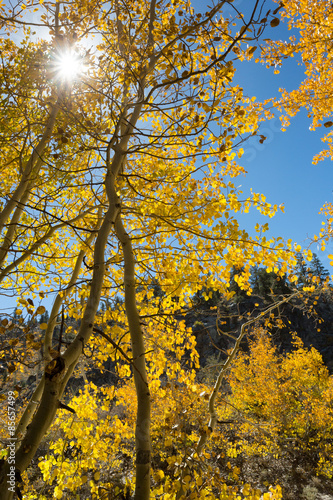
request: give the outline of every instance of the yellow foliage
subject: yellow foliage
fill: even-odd
[[[323,362],[320,354],[314,348],[306,349],[300,339],[294,334],[295,349],[285,356],[280,355],[272,344],[271,337],[261,330],[257,330],[250,346],[250,353],[241,353],[236,360],[229,377],[232,394],[226,401],[230,407],[229,414],[236,410],[245,417],[236,426],[239,437],[238,453],[254,454],[281,453],[291,447],[290,451],[299,450],[300,453],[310,453],[315,457],[320,457],[317,463],[317,473],[333,477],[332,445],[329,438],[333,424],[333,414],[331,406],[333,390],[333,380]]]
[[[22,326],[24,321],[2,319],[1,334],[5,338],[0,361],[9,353],[8,371],[16,376],[19,368],[35,364],[37,351],[41,355],[47,382],[40,396],[53,404],[41,404],[31,418],[36,425],[25,426],[26,438],[38,444],[55,414],[49,449],[38,465],[46,483],[54,486],[55,499],[88,491],[94,497],[101,497],[100,487],[119,496],[133,487],[134,477],[131,461],[136,443],[149,443],[149,423],[156,463],[163,463],[168,473],[154,465],[154,489],[171,498],[184,487],[192,498],[214,498],[217,490],[222,498],[238,498],[240,491],[226,487],[218,472],[209,469],[199,482],[203,459],[211,460],[209,448],[187,471],[183,465],[193,454],[198,437],[212,432],[202,418],[210,389],[194,380],[199,363],[194,336],[183,319],[190,296],[204,288],[228,292],[231,269],[244,268],[237,278],[238,285],[250,294],[250,267],[259,264],[283,274],[292,268],[294,261],[293,243],[263,236],[270,229],[267,223],[256,226],[255,237],[242,230],[237,216],[253,209],[271,219],[283,207],[271,204],[262,193],[253,192],[246,198],[233,180],[246,172],[238,160],[242,154],[239,144],[256,133],[265,110],[234,81],[235,57],[241,61],[252,58],[255,47],[248,47],[248,32],[260,9],[256,1],[253,15],[232,21],[222,13],[225,2],[219,2],[206,13],[195,12],[186,0],[138,1],[124,0],[105,4],[91,0],[66,2],[41,2],[21,4],[22,12],[14,15],[8,4],[1,4],[2,33],[12,35],[17,25],[24,28],[24,38],[2,36],[0,40],[1,59],[0,214],[0,282],[4,295],[14,295],[25,310],[29,324],[46,309],[33,301],[50,297],[55,300],[49,320],[44,319],[34,333]],[[82,354],[103,372],[105,360],[112,359],[117,385],[102,389],[88,382],[84,390],[70,398],[71,415],[59,405],[68,379]],[[58,69],[64,57],[73,50],[86,69],[71,79],[63,79]],[[278,379],[286,383],[275,364],[265,366],[261,375],[253,368],[253,377],[275,374],[272,388],[278,390]],[[35,447],[22,443],[16,456],[24,471]],[[43,39],[36,38],[32,32],[30,7],[48,35]],[[247,392],[249,412],[264,394]],[[125,455],[129,458],[121,482],[114,472],[127,462]],[[281,401],[276,395],[271,410],[281,410]],[[277,416],[272,417],[273,431],[282,427]],[[300,420],[297,433],[306,435],[306,424]],[[14,326],[19,332],[20,340],[7,335]],[[61,325],[58,338],[53,337],[57,323]],[[230,473],[235,482],[239,477],[237,469]],[[316,413],[312,425],[322,426]],[[265,406],[258,411],[270,417]],[[294,433],[296,423],[287,420]],[[76,319],[80,327],[67,324]],[[291,412],[301,412],[296,403]],[[140,480],[147,481],[148,471]]]

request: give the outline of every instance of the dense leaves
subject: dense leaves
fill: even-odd
[[[20,2],[15,7],[1,6],[1,124],[0,279],[4,296],[14,298],[19,306],[14,317],[7,313],[1,323],[2,345],[1,359],[14,378],[25,368],[39,367],[39,381],[17,424],[16,474],[28,477],[27,470],[52,424],[59,434],[50,447],[54,455],[44,457],[39,464],[45,482],[59,481],[52,492],[56,499],[79,490],[88,480],[92,494],[100,498],[119,487],[112,475],[120,460],[118,448],[136,452],[135,474],[131,470],[124,491],[135,483],[135,500],[148,499],[151,489],[150,475],[151,449],[161,450],[159,460],[169,462],[171,473],[157,467],[151,479],[155,494],[171,498],[212,498],[219,489],[220,498],[234,498],[237,493],[209,468],[209,480],[200,478],[201,456],[195,454],[194,443],[210,432],[204,421],[194,433],[180,418],[169,428],[174,410],[198,420],[205,400],[194,383],[198,361],[193,335],[182,319],[192,295],[207,297],[203,288],[231,296],[230,274],[242,293],[250,293],[251,267],[262,265],[284,284],[283,277],[297,263],[292,242],[265,237],[268,226],[256,224],[252,235],[241,228],[236,215],[254,210],[270,218],[282,207],[270,204],[263,195],[254,191],[245,198],[233,180],[245,172],[239,161],[244,140],[258,132],[258,126],[267,113],[234,82],[235,60],[251,59],[268,19],[272,27],[278,27],[277,8],[260,20],[264,2],[253,1],[246,16],[229,2],[223,0],[203,13],[195,11],[188,1],[114,1],[105,3],[87,0],[83,2]],[[84,356],[102,371],[110,360],[117,383],[101,389],[87,383],[81,394],[64,402],[66,386]],[[6,500],[13,496],[6,483],[9,462],[1,461],[0,496]],[[243,496],[257,498],[259,494],[244,484]],[[48,317],[44,303],[46,298],[54,300]],[[110,467],[101,480],[101,461]],[[123,407],[127,419],[122,419],[114,407]],[[278,487],[270,498],[281,498]],[[173,455],[171,433],[177,445]],[[164,428],[162,441],[159,427],[162,420]],[[310,249],[303,258],[311,260]]]

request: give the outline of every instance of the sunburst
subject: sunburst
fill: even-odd
[[[57,56],[55,65],[55,69],[57,76],[60,80],[69,82],[73,81],[79,77],[83,74],[85,70],[85,66],[83,62],[83,57],[74,51],[69,50]]]

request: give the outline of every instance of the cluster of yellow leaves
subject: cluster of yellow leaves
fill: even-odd
[[[322,251],[325,251],[327,243],[331,240],[333,233],[333,207],[332,203],[326,203],[319,212],[324,214],[326,218],[326,224],[324,221],[322,224],[323,226],[318,236],[314,236],[314,241],[318,242]],[[331,260],[333,259],[333,255],[331,254],[327,256]],[[332,266],[332,261],[331,264]]]
[[[152,403],[152,419],[151,428],[153,454],[152,459],[152,498],[174,498],[182,492],[187,498],[196,499],[247,500],[271,499],[280,500],[282,496],[280,487],[270,487],[266,493],[247,484],[240,484],[239,469],[227,464],[230,478],[235,485],[227,485],[223,469],[210,464],[210,459],[216,457],[216,435],[200,458],[194,451],[201,433],[210,433],[206,420],[206,408],[211,387],[196,381],[196,370],[191,367],[191,359],[197,369],[197,356],[194,336],[181,322],[169,327],[168,335],[163,334],[156,321],[154,335],[152,325],[149,330],[151,336],[148,345],[156,351],[152,359],[147,353],[150,388]],[[67,404],[77,412],[70,416],[66,410],[60,412],[51,430],[48,453],[38,462],[45,484],[54,487],[54,497],[59,499],[89,491],[92,497],[98,499],[103,491],[122,492],[133,489],[132,460],[134,441],[134,425],[136,417],[136,395],[133,382],[123,378],[122,382],[110,387],[98,387],[91,383]],[[94,354],[104,360],[105,343],[100,343],[100,354]],[[36,498],[32,489],[27,487],[26,493],[30,499]],[[188,365],[184,366],[184,348],[187,353]],[[182,351],[178,356],[175,342]],[[125,349],[126,336],[121,347]]]
[[[134,437],[130,419],[120,419],[116,412],[112,410],[110,398],[107,392],[91,383],[70,401],[70,407],[76,412],[70,419],[67,412],[61,412],[55,422],[52,430],[55,436],[60,434],[62,436],[50,443],[50,453],[39,461],[39,466],[46,484],[51,484],[56,481],[56,487],[54,494],[56,498],[63,498],[70,492],[78,492],[83,485],[88,485],[93,498],[99,498],[101,484],[105,488],[112,488],[111,471],[119,468],[121,463],[119,450],[126,451],[126,441],[132,441]],[[102,469],[104,480],[107,470],[110,475],[109,481],[100,481]]]
[[[269,454],[278,455],[285,452],[297,450],[301,453],[310,453],[317,461],[317,473],[332,477],[333,471],[331,433],[333,422],[332,400],[333,396],[333,380],[323,362],[320,354],[314,348],[306,349],[299,338],[294,334],[294,350],[283,357],[273,345],[270,337],[263,330],[257,330],[250,347],[250,353],[240,353],[233,367],[229,379],[232,395],[226,400],[230,415],[235,410],[239,412],[239,421],[234,425],[239,437],[237,453],[254,454]]]
[[[48,455],[40,460],[39,466],[46,484],[51,484],[56,481],[55,498],[63,498],[70,492],[78,493],[81,488],[89,488],[93,498],[99,498],[101,488],[113,490],[127,478],[128,487],[133,487],[133,475],[125,471],[115,476],[114,470],[121,469],[124,457],[133,455],[134,433],[136,414],[136,395],[131,375],[133,369],[126,359],[120,353],[115,368],[120,381],[117,386],[99,388],[91,383],[68,403],[76,413],[68,419],[68,411],[60,412],[51,430],[51,436],[56,436],[50,444]],[[198,356],[195,350],[195,339],[190,330],[185,328],[184,322],[172,323],[170,319],[163,326],[159,321],[147,323],[147,361],[149,373],[149,386],[153,404],[152,425],[152,436],[160,441],[156,451],[160,449],[165,453],[165,431],[161,437],[161,421],[164,417],[166,403],[170,409],[176,404],[172,394],[174,389],[176,399],[182,392],[181,386],[201,403],[200,410],[204,411],[203,400],[194,395],[197,389],[194,384],[195,370],[189,367],[198,367]],[[117,353],[103,338],[99,343],[96,338],[91,347],[94,352],[94,360],[103,368],[102,361]],[[101,317],[99,326],[109,333],[119,345],[124,353],[130,356],[127,332],[119,327],[109,330]],[[124,313],[120,306],[118,312],[113,310],[113,316],[120,325],[124,320]],[[188,351],[188,367],[183,366],[184,353]],[[192,444],[197,440],[197,434],[190,439]],[[96,474],[99,471],[104,471],[96,480]],[[170,381],[166,385],[161,382],[166,379]],[[198,402],[196,409],[196,418],[198,414]],[[134,466],[130,462],[129,471]]]
[[[310,128],[313,130],[323,125],[328,130],[333,124],[331,120],[333,79],[331,70],[332,64],[331,35],[333,24],[333,13],[331,4],[327,1],[287,0],[282,2],[283,7],[280,11],[280,16],[288,25],[288,30],[293,30],[298,34],[290,36],[287,41],[267,41],[267,45],[263,52],[261,59],[266,65],[278,67],[282,65],[284,60],[293,57],[299,57],[301,62],[305,67],[305,78],[298,88],[291,91],[280,89],[282,97],[274,103],[285,115],[281,118],[283,130],[290,124],[290,117],[294,116],[303,108],[308,109],[308,116],[312,121]],[[328,132],[322,139],[328,148],[314,156],[314,164],[325,158],[333,158],[333,141],[332,132]]]

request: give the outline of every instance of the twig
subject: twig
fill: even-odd
[[[107,340],[107,341],[111,343],[115,349],[120,351],[120,352],[127,361],[131,364],[133,364],[133,360],[129,358],[123,350],[117,343],[112,340],[110,336],[109,336],[101,330],[96,327],[93,327],[93,332],[97,333]]]
[[[120,346],[116,343],[106,334],[101,330],[96,327],[93,327],[93,332],[97,333],[99,334],[114,346],[116,350],[119,350],[120,352],[124,357],[133,367],[138,373],[146,385],[144,378],[139,370],[134,363],[134,359],[129,358]],[[141,356],[145,354],[144,352]]]
[[[217,417],[214,406],[216,398],[222,382],[224,375],[234,359],[239,348],[241,342],[247,331],[246,332],[247,327],[254,323],[259,319],[278,307],[300,294],[299,290],[293,294],[274,304],[263,311],[255,317],[245,323],[241,326],[241,330],[233,348],[226,361],[222,363],[222,367],[216,381],[210,397],[208,405],[210,416],[210,420],[207,428],[212,432],[216,426],[217,421]],[[209,433],[203,433],[200,438],[196,448],[196,453],[199,455],[207,441]]]

